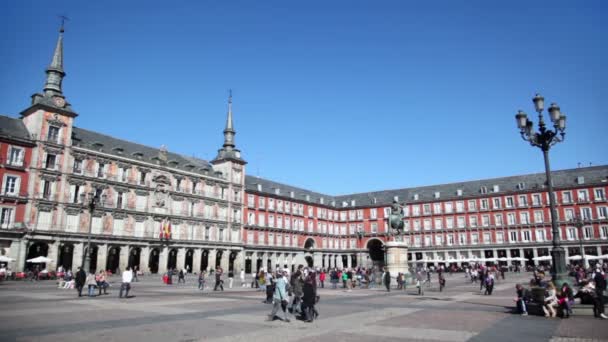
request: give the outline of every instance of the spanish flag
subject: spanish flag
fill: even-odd
[[[171,223],[170,221],[166,221],[164,227],[164,236],[167,240],[171,238]]]

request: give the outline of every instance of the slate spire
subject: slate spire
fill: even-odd
[[[226,126],[224,130],[224,142],[223,146],[226,151],[230,151],[230,150],[234,149],[235,145],[234,141],[234,137],[236,133],[233,127],[232,101],[232,91],[230,90],[228,101],[228,109],[226,122]]]
[[[49,96],[62,94],[62,90],[61,86],[63,78],[66,74],[63,68],[63,40],[64,26],[63,20],[59,31],[59,35],[51,63],[46,70],[47,75],[45,84],[44,89],[45,95]]]

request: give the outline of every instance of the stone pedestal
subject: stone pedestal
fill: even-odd
[[[391,241],[392,242],[387,242],[385,246],[387,250],[387,267],[392,276],[396,277],[398,273],[409,274],[408,262],[407,257],[407,245],[405,242],[401,242]]]

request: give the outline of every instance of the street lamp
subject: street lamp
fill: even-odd
[[[101,195],[101,197],[96,193],[93,192],[85,193],[84,192],[80,194],[80,202],[83,208],[88,208],[89,212],[89,229],[87,237],[87,251],[86,251],[83,269],[87,272],[90,272],[91,252],[90,244],[92,231],[92,223],[93,213],[97,205],[103,206],[106,199],[106,194]]]
[[[554,195],[549,160],[549,153],[550,147],[564,140],[566,116],[560,112],[560,108],[553,102],[548,109],[550,119],[553,124],[553,130],[546,127],[543,117],[544,103],[544,98],[537,93],[533,100],[538,117],[538,132],[533,132],[533,122],[527,118],[527,114],[520,110],[515,116],[522,138],[533,146],[540,148],[543,152],[551,213],[552,234],[553,236],[552,242],[553,248],[551,252],[552,258],[552,265],[551,272],[554,283],[560,283],[566,279],[567,275],[566,266],[565,252],[560,242],[556,212]]]
[[[578,229],[579,239],[579,247],[580,251],[581,261],[583,268],[586,268],[585,258],[585,254],[583,246],[583,233],[582,229],[585,224],[585,222],[578,213],[575,217],[570,220],[571,224],[572,224]]]

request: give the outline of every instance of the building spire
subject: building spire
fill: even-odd
[[[229,90],[228,107],[226,126],[224,130],[224,142],[223,146],[225,150],[232,150],[235,146],[234,140],[234,136],[236,133],[233,127],[232,101],[232,90]]]
[[[45,95],[50,96],[57,95],[61,95],[62,93],[61,83],[63,78],[66,74],[63,68],[63,43],[64,23],[67,17],[61,15],[62,21],[61,26],[59,31],[59,35],[51,63],[45,72],[47,73],[46,82],[44,88]]]

